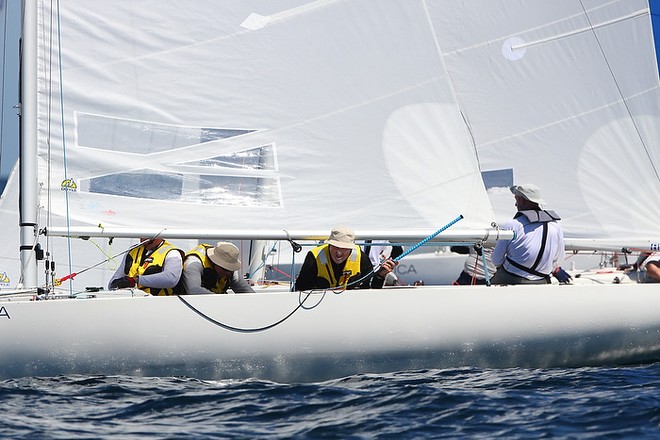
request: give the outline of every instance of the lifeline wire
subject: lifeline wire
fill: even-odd
[[[282,323],[292,316],[295,312],[301,308],[312,293],[310,290],[302,300],[299,300],[299,304],[287,315],[281,319],[271,324],[262,327],[252,328],[241,328],[228,325],[218,321],[210,317],[193,306],[180,295],[176,295],[184,304],[201,317],[213,324],[225,329],[228,330],[240,333],[255,333],[267,330],[276,326]],[[302,293],[300,291],[299,297]]]

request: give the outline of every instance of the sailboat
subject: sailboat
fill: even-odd
[[[104,290],[111,269],[106,264],[85,270],[140,237],[161,236],[176,244],[232,240],[321,242],[335,224],[351,225],[359,239],[421,244],[438,243],[492,244],[513,236],[496,225],[515,214],[509,185],[530,181],[541,188],[544,198],[561,217],[568,249],[656,251],[660,242],[659,136],[660,90],[647,1],[639,0],[556,1],[344,0],[144,2],[25,1],[22,45],[21,160],[1,201],[4,285],[0,298],[0,376],[83,374],[184,375],[214,379],[254,377],[283,381],[314,381],[354,374],[469,365],[482,367],[611,365],[660,360],[660,290],[654,284],[616,282],[533,286],[422,286],[361,290],[296,292],[264,288],[253,294],[152,297],[136,289]]]

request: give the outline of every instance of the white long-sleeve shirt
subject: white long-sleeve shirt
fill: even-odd
[[[183,261],[180,252],[173,249],[167,253],[163,263],[163,268],[162,272],[146,275],[140,275],[138,278],[138,284],[143,286],[157,288],[172,288],[177,285],[181,276],[182,272]],[[127,276],[127,273],[124,272],[127,254],[111,278],[108,283],[108,290],[114,280]]]
[[[543,223],[539,222],[532,223],[524,216],[520,216],[505,223],[502,228],[515,231],[515,239],[508,241],[498,241],[492,255],[492,261],[497,267],[501,266],[510,273],[532,280],[538,280],[543,278],[522,270],[512,265],[506,260],[507,256],[517,263],[528,268],[532,267],[538,256],[542,242],[543,230]],[[535,271],[545,274],[551,274],[554,268],[561,266],[564,260],[565,248],[562,229],[557,221],[547,222],[548,232],[545,250]]]

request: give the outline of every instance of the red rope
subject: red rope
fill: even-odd
[[[274,266],[270,266],[271,269],[289,278],[291,278],[291,276],[285,272],[281,270]]]

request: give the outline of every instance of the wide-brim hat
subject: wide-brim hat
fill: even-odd
[[[324,242],[330,244],[339,248],[348,249],[354,249],[355,245],[354,243],[355,239],[355,235],[352,229],[345,226],[340,226],[333,228],[328,238]]]
[[[241,262],[239,259],[239,249],[234,244],[227,242],[218,242],[214,248],[207,249],[207,255],[214,264],[227,270],[234,271],[239,270],[241,266]]]
[[[535,185],[531,184],[523,184],[519,185],[515,185],[510,187],[510,191],[515,195],[522,197],[531,202],[541,205],[545,203],[541,197],[541,193],[539,188]]]

